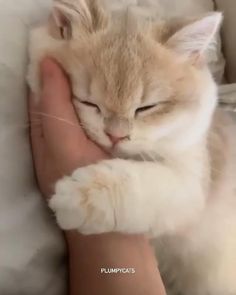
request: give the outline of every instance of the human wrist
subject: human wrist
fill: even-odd
[[[153,251],[151,247],[147,238],[143,235],[127,235],[116,233],[103,234],[97,235],[85,236],[80,234],[76,231],[66,231],[65,235],[68,247],[69,256],[75,256],[79,253],[81,256],[84,253],[91,255],[94,255],[94,253],[101,258],[100,260],[108,267],[134,267],[131,257],[134,255],[138,256],[140,255],[143,257],[147,255],[150,257],[154,256]],[[100,263],[98,258],[96,263]],[[130,252],[132,254],[130,257]]]
[[[70,294],[78,294],[73,285],[75,280],[82,290],[89,290],[90,294],[103,294],[105,289],[107,293],[119,294],[137,294],[137,290],[142,294],[153,294],[164,295],[165,291],[162,283],[153,250],[150,245],[148,239],[141,235],[125,235],[114,233],[91,236],[83,236],[76,232],[66,232],[66,238],[68,243],[69,265],[71,275],[74,280],[71,280],[71,289],[76,291]],[[92,280],[95,285],[91,285]],[[79,276],[77,272],[79,268]],[[155,290],[159,290],[158,294]]]

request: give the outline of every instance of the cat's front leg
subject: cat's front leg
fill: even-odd
[[[70,177],[66,177],[57,183],[55,194],[50,202],[50,207],[55,211],[58,223],[64,229],[70,230],[75,229],[84,234],[91,234],[108,232],[141,233],[147,232],[154,235],[158,235],[169,231],[173,231],[186,225],[188,221],[194,219],[202,208],[204,203],[201,189],[197,177],[193,178],[189,175],[188,171],[179,174],[172,169],[161,164],[144,162],[134,162],[126,160],[115,159],[102,162],[98,164],[82,168],[77,169]]]
[[[101,163],[77,169],[71,176],[65,177],[56,184],[55,193],[50,202],[50,207],[55,211],[57,220],[62,229],[69,230],[75,229],[84,234],[95,234],[121,230],[122,222],[123,207],[124,203],[123,199],[131,196],[135,199],[139,193],[135,184],[129,172],[120,164],[120,160],[101,161]]]

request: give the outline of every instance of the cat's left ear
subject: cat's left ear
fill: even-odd
[[[62,39],[69,40],[77,37],[83,34],[87,34],[92,33],[101,29],[105,27],[108,23],[109,18],[107,13],[98,0],[54,0],[54,3],[50,19],[49,26],[50,32],[52,36],[57,39]]]
[[[190,58],[194,58],[194,60],[198,60],[202,58],[208,49],[215,46],[216,38],[216,34],[220,27],[223,18],[222,13],[216,12],[210,14],[185,26],[176,32],[169,39],[166,44],[170,48],[174,50],[177,53]]]

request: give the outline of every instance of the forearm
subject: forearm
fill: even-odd
[[[69,254],[70,276],[70,295],[107,295],[111,294],[116,295],[133,295],[164,295],[165,291],[162,283],[153,251],[147,239],[142,236],[126,236],[118,234],[111,234],[95,236],[82,236],[75,232],[69,232],[67,236]],[[101,273],[102,268],[106,269],[117,268],[131,268],[135,270],[135,273],[123,273],[111,274]]]

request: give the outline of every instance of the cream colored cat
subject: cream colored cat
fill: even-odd
[[[84,234],[111,232],[136,233],[146,233],[155,238],[160,266],[169,294],[198,295],[236,295],[236,201],[235,160],[232,127],[230,121],[224,113],[216,110],[217,100],[217,89],[206,63],[205,52],[214,44],[214,37],[219,28],[222,18],[221,13],[214,13],[192,21],[188,20],[184,25],[179,22],[152,21],[133,7],[110,12],[104,8],[99,1],[79,0],[62,0],[56,2],[49,24],[32,30],[30,51],[31,59],[29,78],[32,89],[39,95],[38,65],[43,55],[51,56],[57,60],[69,75],[73,89],[74,101],[84,128],[89,137],[102,147],[114,155],[114,159],[105,161],[76,170],[71,176],[60,180],[56,186],[56,192],[50,202],[50,206],[55,212],[58,223],[62,229],[75,229]]]

